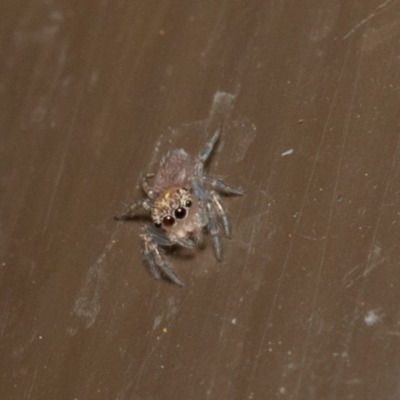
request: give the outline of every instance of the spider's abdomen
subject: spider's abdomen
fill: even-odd
[[[189,186],[190,179],[193,175],[194,169],[190,156],[182,149],[177,149],[169,152],[161,161],[157,174],[155,175],[153,187],[154,192],[159,194],[173,187],[179,187],[184,188]]]

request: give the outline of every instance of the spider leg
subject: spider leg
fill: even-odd
[[[191,180],[191,184],[195,197],[201,202],[205,202],[207,199],[207,195],[201,183],[198,179],[193,179]]]
[[[194,249],[195,244],[192,239],[181,238],[171,234],[167,236],[165,232],[161,229],[156,227],[152,224],[146,224],[145,230],[153,239],[159,246],[168,247],[172,246],[176,244],[189,249]]]
[[[213,200],[210,196],[209,192],[205,191],[201,183],[198,179],[192,179],[191,184],[192,188],[195,195],[201,205],[203,215],[202,218],[207,229],[211,236],[214,252],[217,260],[221,261],[221,246],[219,234],[220,231],[218,221],[219,213],[217,205],[213,204]],[[224,227],[225,233],[228,232],[229,234],[229,222]],[[219,201],[218,203],[223,211],[222,206]],[[225,215],[225,213],[221,213]]]
[[[113,216],[116,220],[120,220],[127,219],[134,217],[138,209],[142,208],[148,211],[151,209],[150,200],[146,198],[143,198],[138,200],[126,207],[125,211],[121,214]]]
[[[150,174],[141,175],[141,185],[142,189],[146,195],[150,198],[153,198],[154,194],[154,192],[148,181],[149,179],[154,177],[154,173],[148,173]]]
[[[163,231],[149,224],[145,224],[143,229],[143,233],[140,235],[143,241],[142,251],[143,257],[148,267],[149,271],[155,279],[160,279],[162,275],[172,282],[180,286],[184,286],[184,284],[166,260],[162,246],[171,246],[175,244],[179,244],[185,247],[194,248],[194,243],[189,240],[184,240],[170,239]]]
[[[216,257],[218,261],[222,261],[221,250],[221,246],[219,234],[219,228],[217,215],[215,210],[215,206],[213,205],[212,201],[207,201],[206,206],[206,212],[208,217],[208,221],[207,228],[211,236],[214,252]]]
[[[203,148],[198,155],[196,159],[195,168],[196,171],[198,176],[200,177],[203,175],[204,165],[207,160],[211,154],[220,136],[222,131],[222,127],[219,127],[212,137],[209,139]]]
[[[215,189],[219,192],[228,195],[244,195],[245,193],[243,189],[239,187],[233,186],[227,184],[223,181],[219,179],[206,178],[205,181],[208,183]]]
[[[198,156],[198,160],[203,163],[208,159],[214,148],[216,143],[221,135],[222,129],[223,128],[219,127],[212,137],[208,140],[203,148],[200,152]]]
[[[215,209],[217,215],[220,219],[221,220],[224,231],[226,237],[230,239],[231,237],[231,228],[229,220],[225,210],[221,202],[220,197],[215,191],[212,191],[211,194],[212,203]]]

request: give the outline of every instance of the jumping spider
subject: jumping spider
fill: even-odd
[[[221,261],[220,225],[226,237],[230,238],[230,224],[219,194],[232,195],[243,195],[244,191],[240,188],[228,185],[221,180],[208,177],[204,170],[205,164],[212,152],[221,134],[221,127],[214,134],[205,145],[194,161],[183,149],[170,150],[161,161],[158,171],[154,174],[142,175],[141,185],[146,197],[138,200],[126,208],[125,212],[115,219],[128,219],[134,217],[138,209],[142,208],[150,212],[153,224],[145,223],[140,234],[142,241],[142,254],[150,272],[157,280],[162,276],[182,287],[183,283],[166,260],[164,254],[164,247],[171,247],[177,245],[192,249],[202,241],[203,231],[210,233],[216,258]],[[152,185],[148,184],[150,179],[153,179]]]

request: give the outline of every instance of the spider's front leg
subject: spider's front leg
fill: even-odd
[[[148,182],[150,178],[154,177],[154,174],[142,174],[140,178],[140,185],[147,197],[146,198],[142,198],[127,206],[123,213],[114,216],[115,220],[120,220],[133,218],[138,210],[142,208],[147,211],[151,211],[151,199],[153,198],[154,194],[152,187],[150,186]]]
[[[195,247],[192,241],[183,239],[179,240],[174,240],[168,237],[165,232],[147,223],[143,228],[142,234],[140,235],[143,241],[142,254],[150,272],[155,279],[159,279],[163,276],[170,280],[172,282],[180,286],[184,286],[184,284],[172,268],[165,258],[163,247],[170,247],[176,244],[189,248]]]
[[[215,147],[215,146],[219,139],[222,131],[222,127],[219,127],[212,137],[209,139],[203,148],[198,155],[195,162],[195,170],[198,177],[203,177],[204,172],[204,165],[212,153]]]
[[[132,218],[135,216],[137,211],[141,208],[146,209],[144,210],[150,211],[151,207],[150,199],[146,198],[142,198],[127,206],[123,212],[114,216],[114,219],[118,220],[122,220]]]

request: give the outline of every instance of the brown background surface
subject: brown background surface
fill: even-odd
[[[0,399],[137,400],[164,399],[372,399],[400,399],[400,4],[399,0],[219,1],[28,1],[0,1],[0,136]],[[224,123],[224,133],[209,170],[246,189],[246,197],[226,199],[233,227],[233,239],[223,241],[224,262],[216,263],[210,244],[192,256],[171,255],[173,265],[186,284],[184,288],[153,280],[141,263],[139,244],[140,221],[116,222],[112,216],[141,194],[137,187],[139,173],[153,171],[165,150],[182,146],[194,155],[218,125]]]

